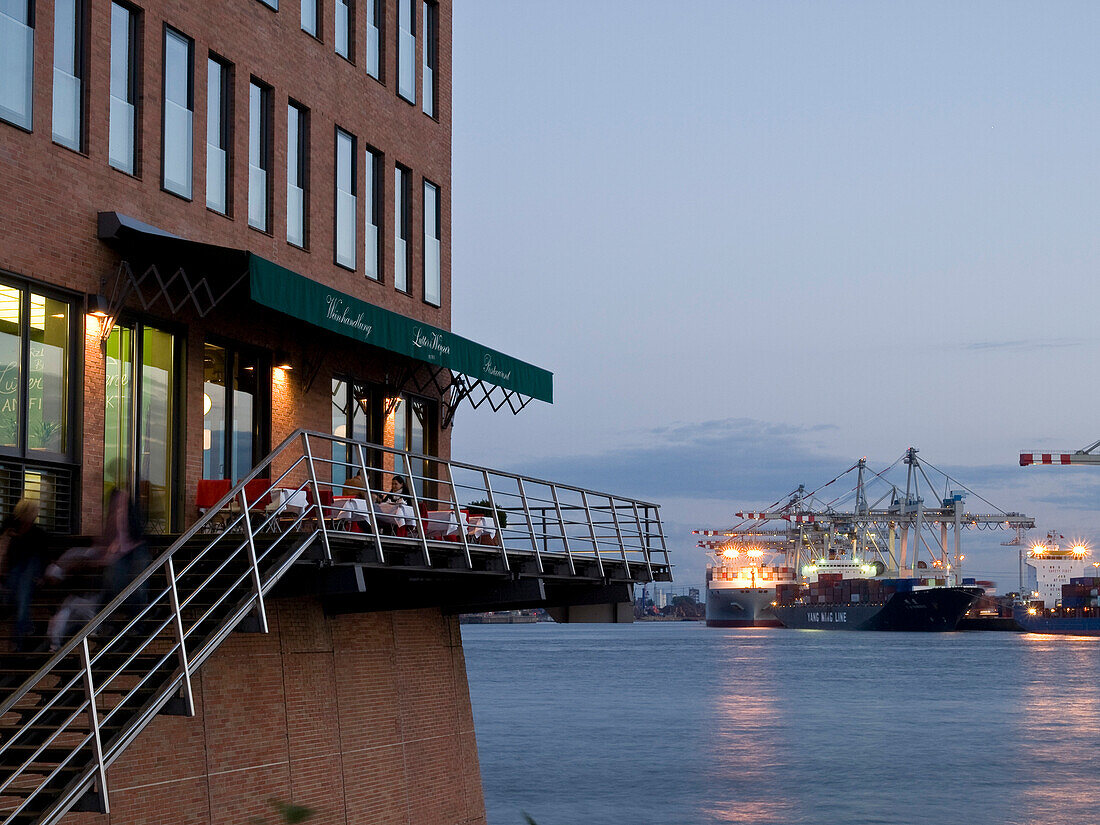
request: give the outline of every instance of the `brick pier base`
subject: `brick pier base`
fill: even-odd
[[[109,771],[110,815],[71,813],[62,820],[67,825],[186,825],[205,823],[244,825],[259,817],[265,822],[279,822],[268,802],[274,799],[308,807],[315,812],[310,825],[393,823],[403,825],[454,825],[486,822],[464,657],[457,617],[445,617],[437,610],[401,611],[326,617],[316,599],[295,598],[268,602],[270,634],[234,634],[202,668],[195,682],[197,714],[194,718],[159,716]]]

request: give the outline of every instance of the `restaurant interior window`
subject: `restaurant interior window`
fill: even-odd
[[[337,127],[336,132],[335,193],[336,237],[335,260],[337,264],[352,269],[356,268],[356,211],[357,207],[356,186],[356,142],[354,137]]]
[[[0,4],[0,118],[15,125],[30,130],[32,125],[32,98],[34,37],[33,20],[33,0],[3,0]]]
[[[287,153],[287,241],[295,246],[306,247],[306,218],[308,211],[308,199],[307,195],[309,146],[308,111],[294,102],[289,102],[288,108]]]
[[[249,199],[248,203],[249,225],[264,232],[269,231],[270,215],[270,189],[269,184],[271,160],[271,89],[253,80],[249,85]]]
[[[430,402],[410,396],[401,396],[395,403],[390,414],[393,434],[393,447],[398,450],[424,455],[430,454],[432,446],[430,442],[431,427],[430,418],[432,407]],[[410,458],[404,468],[394,466],[395,472],[402,472],[413,481],[417,495],[423,498],[426,470],[426,462],[419,458]]]
[[[104,444],[104,507],[116,486],[128,489],[136,500],[147,529],[153,532],[167,532],[174,528],[177,518],[175,503],[178,463],[176,432],[179,402],[180,340],[170,332],[143,324],[116,323],[106,343],[105,437]]]
[[[366,31],[365,56],[365,67],[368,74],[376,78],[381,78],[381,53],[382,39],[381,35],[382,21],[382,8],[383,0],[363,0],[365,7]]]
[[[266,432],[263,425],[270,400],[261,394],[261,388],[270,387],[269,368],[256,354],[207,342],[204,346],[203,443],[203,478],[230,479],[236,483],[250,472],[255,464],[266,452]]]
[[[318,35],[319,0],[301,0],[301,29],[314,37]]]
[[[73,525],[75,472],[72,441],[73,396],[75,313],[70,302],[11,284],[0,284],[0,451],[5,459],[0,470],[0,511],[7,512],[22,495],[39,498],[41,506],[41,523],[46,529],[69,533]]]
[[[424,31],[422,78],[422,106],[424,113],[432,117],[436,117],[436,76],[438,60],[438,7],[435,3],[423,2],[423,33]]]
[[[83,0],[55,0],[54,9],[53,111],[53,141],[76,151],[81,151],[83,147],[83,105],[85,17]]]
[[[136,112],[137,63],[136,14],[130,7],[113,1],[111,7],[109,140],[109,162],[111,166],[128,174],[136,174],[137,117]]]
[[[424,180],[423,203],[423,247],[424,263],[423,278],[424,301],[436,306],[441,305],[441,246],[439,188]]]
[[[409,292],[408,269],[408,222],[409,180],[411,176],[409,171],[398,165],[395,169],[395,256],[394,285],[397,290]]]
[[[381,155],[367,148],[364,155],[364,170],[365,174],[364,187],[365,209],[364,256],[364,269],[366,277],[379,281],[381,274],[380,260],[381,256],[380,234],[382,205],[382,159]]]
[[[367,385],[340,378],[333,378],[331,384],[331,398],[332,432],[334,436],[360,442],[373,441],[371,425],[375,414],[375,395]],[[357,449],[341,443],[333,443],[333,484],[342,484],[350,476],[345,465],[358,463],[359,458]],[[370,468],[380,466],[379,457],[365,454],[364,459]],[[372,485],[378,485],[378,476],[373,474],[369,480]]]
[[[193,43],[191,39],[167,27],[165,33],[163,131],[163,188],[186,198],[192,197],[193,115]]]
[[[337,54],[349,60],[354,59],[351,50],[353,40],[352,33],[354,14],[353,0],[335,0],[335,50]]]
[[[415,25],[414,0],[398,0],[398,32],[397,55],[398,94],[411,103],[415,103],[416,43],[415,38]]]
[[[232,68],[221,60],[210,56],[207,65],[207,137],[206,206],[219,214],[228,214],[229,206],[230,156],[232,119]]]

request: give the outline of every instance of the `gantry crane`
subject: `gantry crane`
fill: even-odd
[[[1095,452],[1100,446],[1100,440],[1074,452],[1020,452],[1020,466],[1041,465],[1100,465],[1100,453]]]

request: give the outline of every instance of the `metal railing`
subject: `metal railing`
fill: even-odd
[[[55,822],[91,790],[100,810],[108,811],[107,769],[157,713],[167,709],[194,715],[192,678],[196,670],[251,613],[259,630],[267,631],[265,596],[307,550],[319,542],[321,563],[340,563],[339,548],[374,545],[379,563],[386,563],[386,550],[410,552],[430,568],[434,553],[461,547],[460,557],[474,570],[476,558],[500,559],[497,567],[509,572],[519,562],[533,562],[539,574],[553,564],[576,575],[579,563],[595,564],[601,577],[613,573],[645,581],[671,572],[657,505],[439,458],[301,430],[292,434],[205,513],[46,662],[10,691],[0,686],[0,825]],[[386,502],[377,502],[396,476],[407,480],[408,495]],[[363,483],[360,491],[347,483],[356,474]],[[22,674],[6,674],[9,685]]]

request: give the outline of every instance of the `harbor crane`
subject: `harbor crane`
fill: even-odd
[[[1083,448],[1073,452],[1020,452],[1019,466],[1044,465],[1100,465],[1100,441],[1100,439]]]

